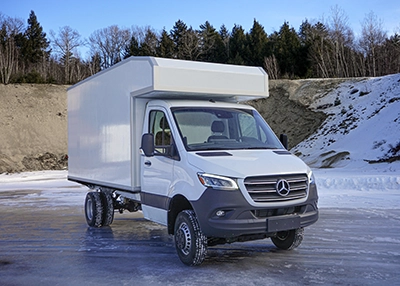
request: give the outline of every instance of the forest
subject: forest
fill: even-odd
[[[129,29],[114,25],[94,31],[87,39],[83,39],[79,32],[69,26],[60,27],[57,32],[51,30],[48,36],[32,10],[26,24],[23,20],[0,14],[0,84],[17,83],[39,83],[74,84],[131,56],[151,56],[217,63],[258,66],[263,67],[271,79],[281,79],[371,77],[386,75],[400,72],[400,30],[389,36],[385,30],[381,20],[372,12],[366,15],[361,25],[361,34],[357,37],[349,26],[346,14],[339,6],[332,8],[330,17],[325,21],[309,22],[306,18],[297,30],[284,21],[279,30],[267,35],[263,26],[254,18],[251,30],[246,32],[242,26],[237,24],[230,30],[224,25],[217,29],[207,21],[196,29],[177,19],[171,30],[157,31],[150,26],[146,27],[133,26]],[[88,54],[84,59],[78,52],[83,46],[89,50]]]

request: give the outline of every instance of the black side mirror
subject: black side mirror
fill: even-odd
[[[283,145],[285,148],[286,149],[288,149],[288,136],[285,134],[280,134],[280,140]]]
[[[145,155],[145,156],[150,157],[154,156],[154,149],[155,151],[154,142],[154,135],[150,133],[147,133],[142,136],[141,144],[141,148],[143,151]]]

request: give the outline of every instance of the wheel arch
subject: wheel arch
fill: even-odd
[[[176,195],[170,200],[168,210],[168,234],[174,234],[174,226],[176,218],[179,213],[184,210],[194,210],[193,207],[187,198],[186,198],[182,195],[178,194],[180,195]]]

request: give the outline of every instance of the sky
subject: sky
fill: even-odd
[[[130,28],[134,26],[143,27],[149,26],[157,31],[164,29],[169,32],[177,21],[181,20],[189,27],[196,29],[207,21],[218,30],[224,24],[230,32],[235,24],[242,26],[246,32],[250,31],[255,19],[263,26],[267,34],[278,31],[285,21],[297,31],[304,20],[315,21],[326,19],[331,15],[332,7],[337,6],[344,11],[348,18],[348,23],[356,35],[361,32],[361,24],[366,15],[373,11],[378,18],[382,20],[384,29],[390,35],[396,31],[400,31],[400,2],[396,0],[322,0],[304,0],[300,1],[290,0],[203,0],[199,1],[183,0],[172,0],[168,1],[154,0],[95,0],[91,1],[79,0],[58,1],[50,0],[0,0],[0,12],[4,15],[21,19],[26,23],[32,9],[48,36],[51,29],[57,33],[61,27],[68,26],[78,31],[83,38],[88,38],[94,31],[117,24],[120,28]]]

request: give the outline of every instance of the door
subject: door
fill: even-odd
[[[147,132],[154,135],[155,152],[153,157],[142,156],[141,161],[142,166],[141,170],[142,174],[141,194],[142,210],[145,218],[162,224],[167,226],[168,194],[172,183],[175,158],[171,156],[173,147],[173,140],[168,119],[164,110],[159,109],[155,110],[151,110],[148,114],[148,128]]]

